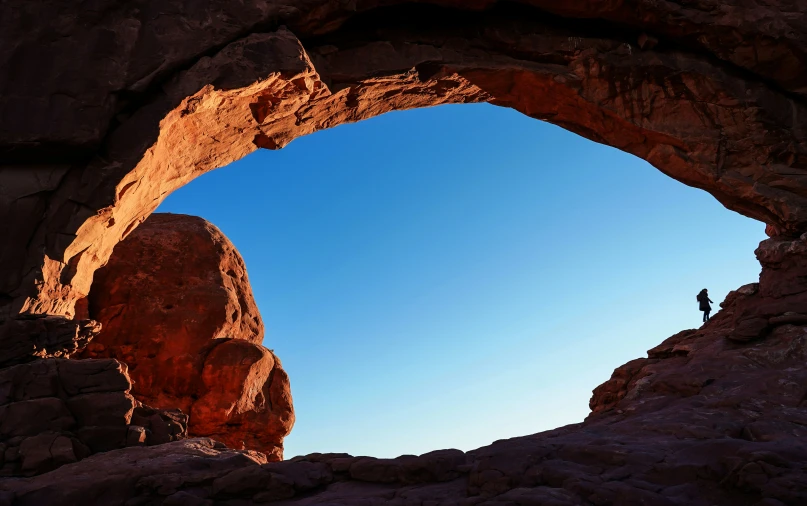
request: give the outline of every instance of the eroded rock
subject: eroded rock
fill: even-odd
[[[276,356],[264,347],[238,340],[223,340],[205,358],[202,379],[205,393],[192,405],[190,430],[193,435],[205,435],[224,442],[231,448],[242,449],[254,449],[264,452],[270,460],[283,460],[283,441],[295,421],[288,377]]]
[[[273,460],[282,460],[282,442],[293,426],[294,416],[288,377],[276,356],[261,345],[264,329],[249,283],[243,260],[229,240],[215,227],[201,218],[183,215],[154,214],[117,247],[109,264],[98,272],[89,297],[88,310],[104,327],[83,354],[87,357],[112,357],[126,363],[133,381],[132,394],[146,405],[168,410],[176,408],[189,415],[188,430],[190,435],[213,437],[237,449],[248,448],[264,452]]]
[[[187,416],[177,412],[165,412],[138,403],[129,393],[131,385],[125,364],[110,359],[90,360],[43,359],[0,370],[0,476],[37,475],[83,459],[92,454],[114,450],[134,445],[153,445],[175,441],[187,437]]]
[[[38,358],[68,358],[84,349],[90,341],[100,330],[100,324],[88,319],[76,321],[59,316],[29,315],[6,319],[0,322],[0,368],[32,361]]]
[[[417,504],[422,505],[605,504],[795,506],[807,503],[805,472],[805,331],[803,242],[793,240],[807,230],[805,62],[807,5],[797,1],[662,2],[647,0],[612,2],[525,0],[521,8],[491,0],[376,1],[272,0],[265,2],[207,2],[167,9],[159,2],[109,4],[103,9],[76,9],[68,3],[13,1],[0,4],[0,84],[0,318],[25,313],[76,315],[75,303],[89,292],[93,273],[170,191],[259,147],[277,149],[301,135],[397,109],[485,101],[507,106],[640,156],[679,181],[709,191],[728,208],[765,222],[772,238],[757,251],[764,268],[759,285],[732,293],[706,327],[679,334],[617,372],[592,398],[593,415],[584,423],[505,442],[442,460],[437,470],[409,458],[379,459],[316,455],[272,465],[204,439],[142,447],[149,426],[118,424],[124,405],[115,391],[98,390],[92,371],[76,371],[54,381],[73,387],[58,395],[22,372],[60,359],[30,362],[1,371],[10,398],[0,407],[3,469],[35,472],[73,460],[42,476],[0,481],[0,501],[17,505],[64,504],[245,504],[282,500],[284,504]],[[224,371],[264,370],[265,353],[243,366],[222,361]],[[136,446],[82,458],[82,448],[112,448],[111,442]],[[8,355],[29,360],[38,349],[25,342]],[[74,353],[69,343],[44,346],[48,354]],[[115,416],[89,410],[102,405]],[[79,422],[113,424],[76,427]],[[433,2],[447,9],[421,8]]]
[[[174,441],[187,438],[188,422],[188,415],[178,410],[165,410],[153,408],[138,402],[133,412],[127,436],[126,446],[135,446],[163,444]]]
[[[5,448],[5,463],[0,471],[3,475],[38,474],[85,457],[91,453],[124,447],[126,434],[136,402],[129,394],[130,382],[124,365],[114,360],[79,360],[47,359],[28,363],[0,370],[0,442]]]

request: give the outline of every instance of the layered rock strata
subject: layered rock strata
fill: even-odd
[[[19,317],[12,317],[0,322],[0,368],[32,361],[38,358],[69,358],[84,348],[100,331],[100,324],[95,321],[86,319],[77,321],[58,316],[36,315],[23,315]]]
[[[102,324],[102,329],[82,354],[87,358],[114,358],[127,364],[133,383],[132,394],[145,404],[164,409],[178,409],[189,415],[189,433],[193,436],[210,436],[236,449],[246,448],[265,452],[273,461],[282,459],[282,439],[290,432],[294,419],[289,380],[279,359],[261,344],[265,329],[254,301],[243,259],[229,240],[214,226],[199,217],[170,214],[154,214],[117,246],[109,264],[98,272],[88,299],[88,313]]]
[[[173,190],[204,172],[230,163],[259,147],[277,149],[299,136],[394,110],[451,103],[490,101],[563,126],[589,138],[636,154],[683,183],[707,190],[729,208],[768,223],[771,235],[797,236],[807,230],[806,150],[807,5],[792,0],[770,4],[733,0],[716,9],[711,2],[607,2],[526,0],[522,2],[435,0],[430,2],[306,0],[232,3],[212,0],[170,11],[153,1],[72,11],[57,3],[31,3],[18,0],[0,5],[0,67],[8,69],[0,79],[0,234],[7,247],[0,251],[0,316],[21,313],[75,314],[74,303],[89,293],[93,272],[106,262],[116,244],[130,233]]]
[[[0,322],[0,476],[33,475],[49,471],[65,464],[76,462],[94,453],[136,445],[154,445],[178,440],[187,436],[187,416],[180,412],[153,409],[133,399],[130,394],[131,382],[125,365],[115,360],[66,360],[81,352],[100,330],[100,324],[92,320],[72,321],[59,316],[26,315]]]
[[[178,440],[186,435],[183,418],[180,414],[164,413],[138,404],[129,393],[131,384],[124,365],[114,360],[82,360],[45,359],[0,369],[0,472],[3,476],[39,474],[80,460],[92,454],[135,445],[159,444]]]

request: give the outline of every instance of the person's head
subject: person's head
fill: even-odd
[[[708,290],[705,288],[703,289],[702,289],[701,293],[707,293]]]

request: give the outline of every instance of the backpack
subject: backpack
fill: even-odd
[[[697,302],[702,302],[703,298],[703,294],[702,292],[698,294],[696,298]]]

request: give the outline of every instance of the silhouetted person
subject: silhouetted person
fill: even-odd
[[[699,303],[699,309],[704,312],[703,318],[703,322],[709,321],[710,315],[711,307],[710,303],[714,303],[709,298],[707,289],[704,288],[697,296],[697,300]]]

